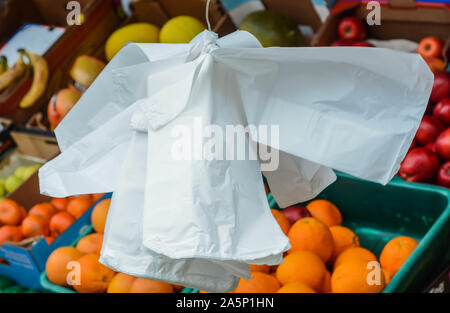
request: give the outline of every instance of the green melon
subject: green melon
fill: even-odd
[[[287,47],[304,46],[304,40],[302,35],[296,24],[291,21],[282,15],[272,11],[257,11],[248,15],[242,22],[239,29],[247,31],[254,35],[264,47],[271,47],[275,46],[282,47]]]

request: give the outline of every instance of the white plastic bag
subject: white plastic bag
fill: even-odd
[[[248,263],[276,265],[282,262],[282,254],[290,248],[288,240],[272,216],[264,193],[261,170],[265,173],[276,200],[283,207],[313,198],[336,178],[332,168],[384,184],[395,174],[411,143],[427,104],[433,80],[432,74],[420,56],[382,49],[364,48],[260,48],[255,38],[246,32],[236,32],[219,40],[214,33],[204,31],[188,45],[129,45],[118,54],[56,130],[57,138],[63,153],[40,169],[41,192],[58,197],[84,193],[114,192],[105,233],[101,262],[116,270],[142,277],[166,281],[209,291],[228,291],[235,287],[239,277],[249,275]],[[246,146],[270,147],[280,155],[275,168],[266,169],[262,159],[233,160],[216,158],[208,159],[195,154],[195,141],[190,143],[193,147],[193,157],[182,157],[177,152],[178,137],[185,129],[195,132],[196,127],[224,132],[229,125],[254,126],[256,130],[273,127],[279,130],[279,141],[260,132],[252,132],[244,137]],[[201,148],[209,140],[205,135],[200,142]],[[228,149],[229,137],[220,140]]]

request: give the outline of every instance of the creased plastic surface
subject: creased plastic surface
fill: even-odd
[[[336,179],[332,168],[385,185],[395,174],[411,143],[426,107],[434,78],[421,56],[383,49],[365,48],[261,48],[256,39],[246,32],[236,32],[219,40],[214,33],[205,31],[187,45],[132,44],[121,50],[55,131],[63,153],[39,171],[41,192],[58,197],[85,193],[114,192],[108,217],[101,257],[101,262],[115,270],[145,278],[161,280],[209,291],[228,291],[236,287],[239,277],[249,277],[249,263],[274,265],[282,262],[282,254],[290,248],[289,242],[272,216],[266,200],[261,174],[262,164],[258,159],[231,160],[173,157],[178,142],[173,130],[203,128],[212,125],[223,131],[229,125],[279,126],[279,143],[275,144],[265,137],[252,133],[244,138],[246,143],[254,142],[279,150],[279,163],[275,170],[264,170],[275,199],[283,207],[313,198]],[[205,144],[209,136],[204,136],[200,144]]]

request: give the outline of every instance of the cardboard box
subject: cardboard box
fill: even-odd
[[[171,18],[181,15],[187,15],[195,17],[202,21],[206,26],[206,18],[205,14],[207,0],[191,0],[187,1],[183,0],[133,0],[132,5],[133,17],[135,21],[152,23],[160,27]],[[212,0],[209,11],[209,16],[212,28],[212,30],[216,32],[221,36],[226,35],[236,30],[236,28],[231,21],[231,19],[223,8],[219,1],[215,0]]]
[[[42,290],[40,283],[40,275],[45,269],[46,262],[50,254],[56,249],[64,246],[68,246],[88,228],[91,222],[90,219],[95,203],[88,211],[73,224],[50,245],[47,242],[43,237],[28,239],[18,243],[4,243],[0,248],[0,266],[0,275],[6,276],[11,278],[21,285],[28,288]],[[31,207],[38,203],[51,201],[51,198],[40,194],[38,178],[38,174],[36,173],[13,193],[8,198],[17,202],[29,211]],[[102,201],[106,196],[98,201]]]
[[[416,4],[414,0],[389,0],[389,3],[382,3],[380,16],[381,18],[381,25],[367,26],[367,38],[384,40],[397,39],[406,39],[418,42],[423,38],[429,36],[437,36],[446,43],[447,49],[450,44],[450,12],[448,4],[428,6],[423,6]],[[331,13],[325,22],[313,38],[312,45],[317,46],[328,46],[334,41],[338,39],[337,30],[338,25],[341,19],[347,16],[355,16],[364,20],[369,12],[366,7],[367,1],[359,2],[340,1],[336,5]]]
[[[11,129],[11,136],[15,143],[16,143],[18,152],[25,155],[42,159],[48,161],[56,155],[60,153],[60,150],[54,133],[50,131],[46,130],[39,130],[22,127]]]
[[[49,65],[51,74],[46,92],[33,107],[26,109],[19,109],[18,104],[31,85],[31,78],[22,78],[0,94],[0,115],[12,119],[15,124],[22,125],[36,112],[44,108],[53,94],[57,91],[67,86],[69,68],[76,56],[85,53],[89,54],[105,41],[108,35],[119,25],[120,21],[110,0],[79,0],[85,19],[82,25],[67,26],[67,14],[66,5],[70,0],[33,0],[29,1],[17,0],[8,0],[0,15],[0,44],[5,41],[25,23],[34,23],[67,27],[65,32],[53,46],[44,55]]]

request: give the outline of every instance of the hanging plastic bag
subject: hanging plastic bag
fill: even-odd
[[[248,263],[276,265],[282,262],[282,254],[290,248],[288,240],[272,216],[265,196],[261,173],[265,173],[277,202],[284,206],[311,199],[336,179],[332,168],[366,179],[386,184],[395,174],[411,143],[426,107],[434,78],[421,56],[382,49],[362,48],[260,48],[255,38],[246,32],[236,32],[219,40],[214,33],[204,31],[188,45],[162,45],[141,44],[125,47],[115,58],[55,131],[63,153],[40,169],[41,192],[53,196],[114,191],[100,261],[116,270],[142,277],[163,280],[209,291],[228,291],[234,288],[239,277],[249,277]],[[238,143],[225,135],[229,126],[245,129],[241,141],[257,158],[238,159]],[[268,159],[258,152],[271,148]],[[216,149],[209,149],[212,138]]]

